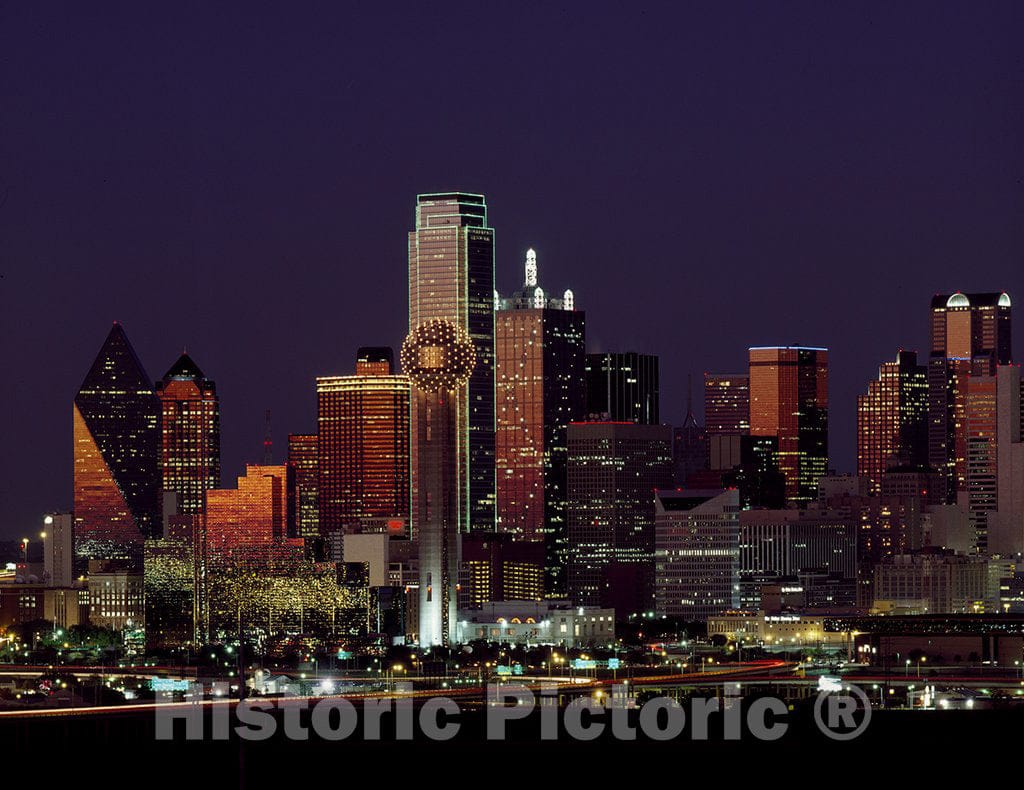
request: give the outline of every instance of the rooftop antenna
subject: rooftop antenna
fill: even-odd
[[[268,466],[273,465],[273,446],[271,428],[271,410],[267,409],[265,413],[265,431],[263,443],[263,465]]]

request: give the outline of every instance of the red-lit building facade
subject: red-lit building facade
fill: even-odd
[[[931,347],[928,363],[928,461],[930,466],[943,474],[946,481],[946,500],[951,503],[967,488],[967,419],[968,379],[972,376],[995,376],[997,366],[1011,364],[1011,299],[1005,292],[979,293],[937,294],[932,298],[930,320]]]
[[[318,486],[319,532],[325,535],[342,530],[348,532],[368,530],[393,529],[395,522],[408,523],[410,494],[409,483],[409,443],[410,385],[407,377],[393,373],[393,356],[390,348],[365,348],[359,350],[355,375],[317,378],[318,416]]]
[[[821,348],[797,347],[758,347],[749,349],[750,407],[750,435],[755,436],[774,436],[778,438],[778,466],[785,479],[786,499],[791,502],[808,502],[816,497],[818,479],[827,473],[828,459],[828,350]]]
[[[204,507],[206,490],[220,487],[220,422],[219,403],[215,383],[207,378],[191,358],[184,352],[157,384],[156,392],[161,407],[161,435],[159,457],[160,485],[163,491],[177,494],[177,513],[186,516],[201,513]]]
[[[538,284],[535,252],[531,249],[527,254],[525,285],[508,299],[500,300],[495,314],[496,420],[495,443],[498,530],[519,540],[544,542],[545,546],[545,586],[549,597],[561,598],[565,596],[567,433],[569,423],[582,417],[585,407],[585,312],[575,309],[573,292],[565,291],[560,298],[549,298]]]

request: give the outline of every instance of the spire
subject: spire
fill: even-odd
[[[696,420],[692,410],[692,374],[688,374],[687,407],[687,411],[682,428],[692,432],[700,432],[701,428]]]
[[[263,457],[263,465],[268,466],[273,465],[273,447],[271,429],[271,410],[267,409],[265,413],[265,433],[263,443],[264,454]]]

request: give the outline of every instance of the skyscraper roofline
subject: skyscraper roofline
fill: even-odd
[[[748,351],[763,350],[793,350],[816,351],[828,351],[829,349],[825,347],[813,347],[794,345],[777,345],[773,346],[767,346],[749,347]]]
[[[966,292],[957,291],[949,293],[938,293],[933,296],[930,307],[934,310],[941,310],[950,307],[1003,307],[1007,308],[1012,307],[1010,297],[1006,291],[988,292]],[[953,297],[962,297],[957,300]]]
[[[480,193],[457,191],[444,191],[442,192],[435,192],[421,193],[417,195],[417,203],[425,201],[452,200],[458,200],[461,202],[473,202],[485,204],[485,196]]]

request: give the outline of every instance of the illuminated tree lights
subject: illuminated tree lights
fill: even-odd
[[[475,366],[476,356],[473,342],[465,330],[444,319],[432,319],[422,323],[413,330],[403,343],[400,356],[403,371],[418,389],[430,392],[456,390],[467,382]]]

